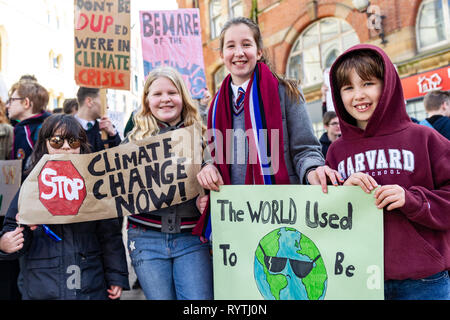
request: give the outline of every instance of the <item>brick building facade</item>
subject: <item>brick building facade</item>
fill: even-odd
[[[420,120],[425,118],[422,100],[426,92],[434,88],[450,89],[450,8],[450,0],[347,0],[341,1],[329,0],[177,0],[180,8],[199,8],[202,29],[203,49],[208,88],[214,92],[227,72],[220,58],[218,36],[221,26],[231,17],[241,15],[258,21],[263,37],[263,41],[272,65],[279,74],[301,79],[308,110],[317,133],[321,132],[321,87],[323,83],[323,72],[343,50],[357,43],[370,43],[381,47],[385,50],[397,67],[400,77],[406,87],[405,97],[409,114]]]

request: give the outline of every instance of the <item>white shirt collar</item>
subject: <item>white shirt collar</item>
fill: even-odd
[[[92,123],[90,124],[95,125],[95,121],[90,121],[83,119],[79,117],[75,114],[74,116],[81,125],[82,126],[84,130],[88,130],[88,123]]]
[[[238,97],[238,91],[239,87],[243,87],[242,88],[245,92],[247,89],[247,87],[249,83],[250,79],[247,80],[247,81],[240,85],[239,86],[235,85],[231,82],[231,86],[233,93],[233,97]]]

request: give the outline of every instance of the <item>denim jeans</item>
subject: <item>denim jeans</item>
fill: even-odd
[[[413,280],[409,279],[405,280],[390,280],[385,282],[385,299],[388,300],[450,300],[450,280],[448,271],[444,271],[423,279]]]
[[[209,243],[202,243],[199,237],[188,233],[170,234],[138,227],[128,229],[128,247],[132,264],[147,300],[213,300],[213,289],[212,260],[209,248]]]

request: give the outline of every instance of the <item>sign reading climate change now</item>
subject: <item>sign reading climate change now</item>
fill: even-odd
[[[189,91],[194,99],[199,99],[203,97],[206,86],[201,35],[200,16],[198,9],[184,9],[180,10],[158,11],[140,11],[141,34],[144,69],[145,78],[151,70],[159,66],[163,66],[167,65],[177,69],[183,77]]]
[[[196,175],[200,171],[202,160],[202,150],[201,127],[193,125],[141,140],[135,143],[129,143],[95,153],[71,155],[64,154],[44,155],[25,180],[20,190],[19,201],[19,222],[23,224],[62,224],[105,219],[149,212],[170,206],[204,194],[203,190],[197,181]]]
[[[212,192],[211,205],[215,299],[227,299],[306,300],[331,299],[384,299],[383,240],[383,212],[374,205],[373,195],[364,193],[360,187],[328,187],[328,194],[324,194],[319,186],[282,185],[270,186],[250,185],[252,186],[221,186],[220,192]]]

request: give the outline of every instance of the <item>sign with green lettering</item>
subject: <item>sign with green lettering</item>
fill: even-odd
[[[319,186],[285,185],[266,186],[260,185],[221,186],[220,192],[211,192],[211,209],[215,299],[317,300],[326,299],[384,299],[383,240],[383,211],[375,207],[373,194],[367,194],[359,187],[328,187],[328,193],[324,194]]]

